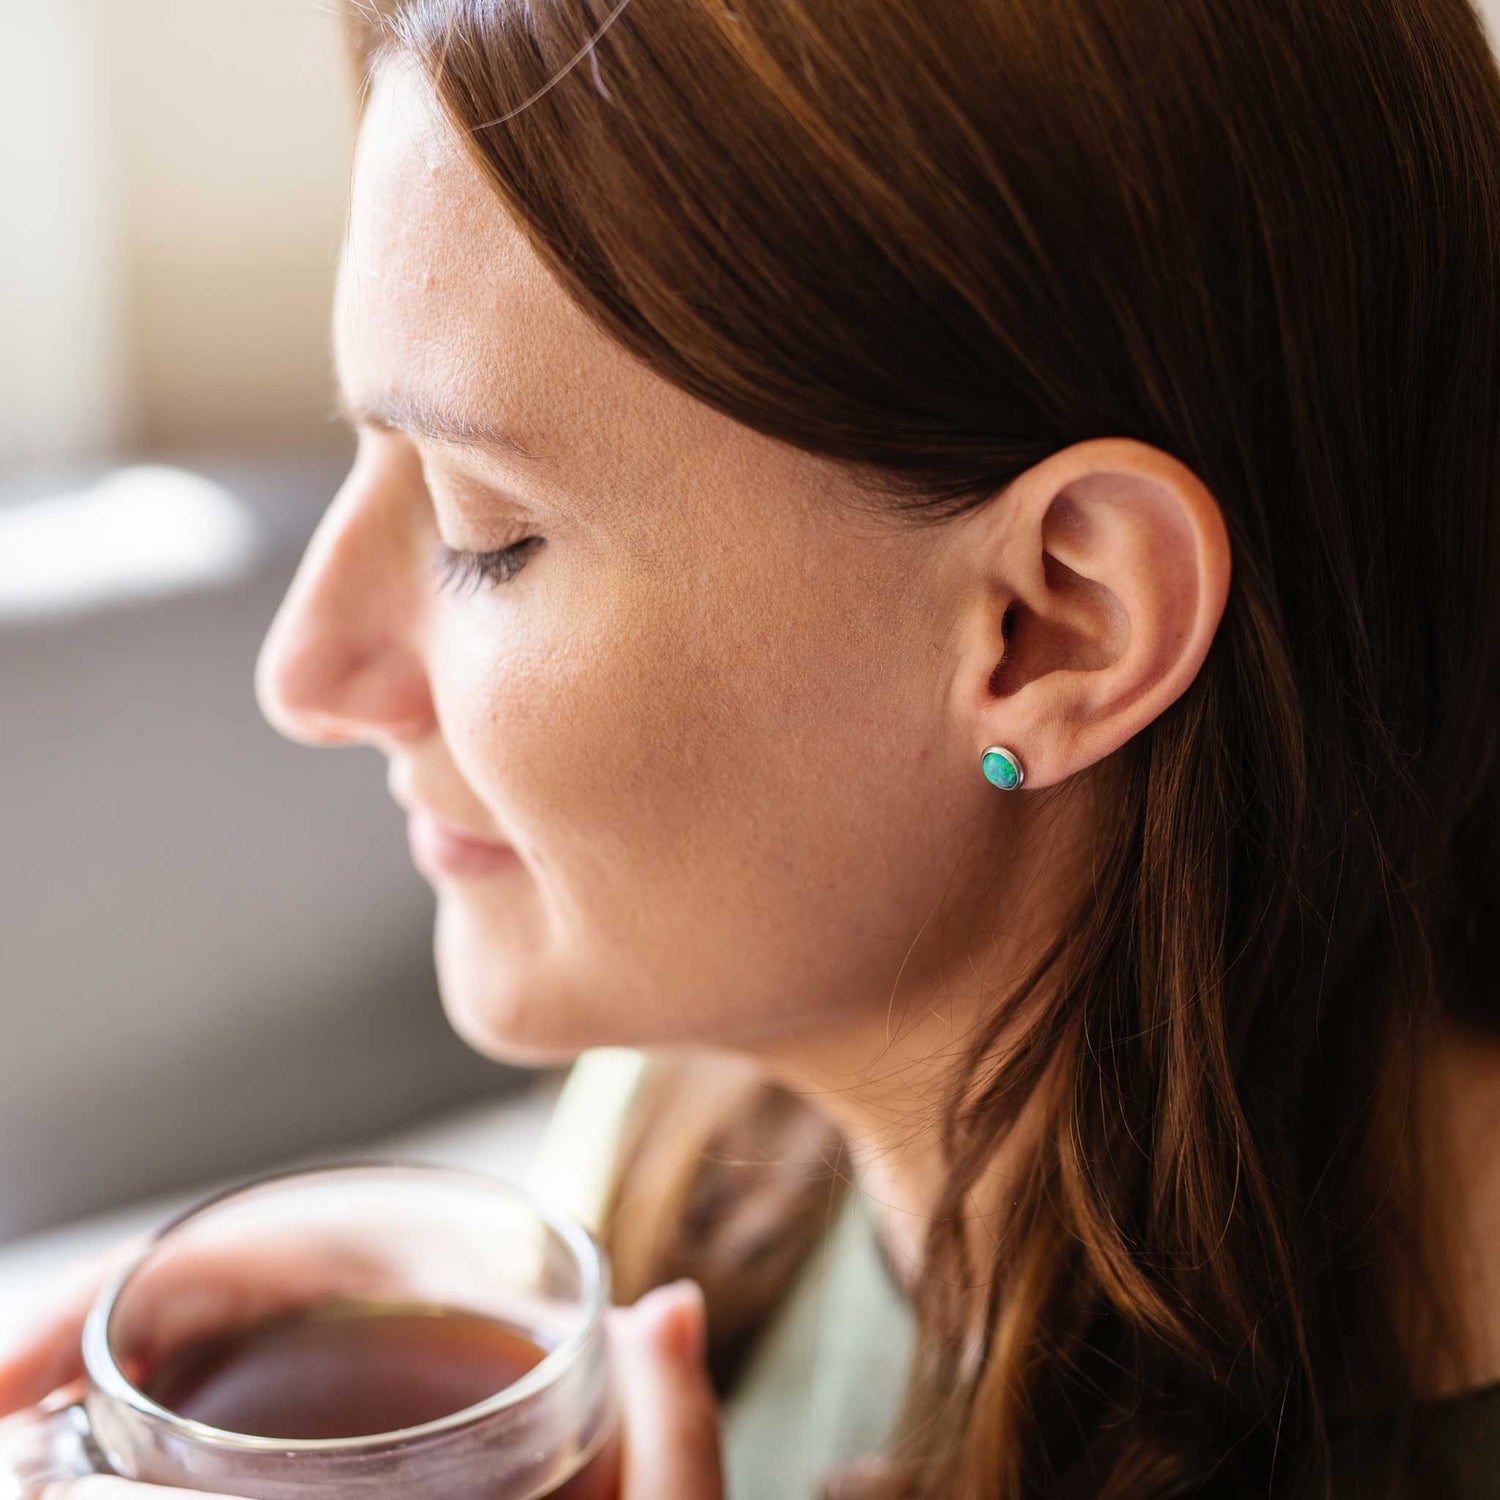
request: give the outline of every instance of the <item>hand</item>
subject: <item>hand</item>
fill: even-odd
[[[80,1337],[85,1317],[101,1286],[137,1255],[149,1237],[143,1234],[110,1248],[106,1253],[86,1261],[74,1270],[54,1309],[17,1346],[0,1359],[0,1417],[37,1404],[56,1389],[76,1381],[83,1373]]]
[[[180,1248],[153,1261],[133,1278],[135,1305],[151,1309],[137,1356],[151,1358],[154,1346],[168,1350],[216,1328],[243,1323],[332,1294],[376,1296],[395,1292],[401,1284],[392,1267],[361,1245],[348,1243],[331,1233],[306,1234],[294,1241],[280,1237],[273,1243]],[[74,1274],[58,1305],[19,1346],[0,1359],[0,1417],[37,1404],[60,1387],[71,1385],[83,1375],[81,1336],[84,1320],[101,1287],[137,1258],[151,1238],[143,1233],[83,1264]]]
[[[723,1500],[718,1409],[704,1363],[706,1326],[701,1292],[695,1283],[683,1280],[652,1291],[631,1307],[610,1310],[607,1320],[624,1425],[621,1500]],[[201,1492],[149,1487],[109,1477],[92,1477],[49,1487],[38,1500],[212,1500]]]

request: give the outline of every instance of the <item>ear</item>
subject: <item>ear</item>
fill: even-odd
[[[1201,667],[1225,608],[1231,571],[1228,535],[1219,505],[1191,469],[1159,449],[1132,439],[1087,440],[1059,451],[1019,476],[993,504],[970,514],[976,530],[962,544],[974,587],[968,591],[958,681],[960,718],[971,738],[976,780],[981,750],[994,743],[1014,751],[1024,767],[1023,791],[1057,784],[1107,756],[1151,722],[1185,691]]]

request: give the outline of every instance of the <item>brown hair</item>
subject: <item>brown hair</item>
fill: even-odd
[[[536,250],[595,322],[667,380],[757,431],[849,464],[877,498],[924,526],[1003,499],[1009,481],[1062,446],[1106,434],[1152,442],[1192,467],[1221,503],[1234,553],[1234,580],[1218,636],[1192,687],[1114,756],[1088,894],[955,1072],[944,1136],[948,1168],[917,1291],[918,1351],[892,1472],[907,1492],[928,1496],[1180,1495],[1232,1460],[1258,1494],[1320,1470],[1332,1413],[1412,1400],[1405,1350],[1419,1312],[1389,1292],[1419,1268],[1408,1088],[1421,1036],[1438,1015],[1493,1029],[1500,905],[1500,81],[1477,14],[1465,0],[843,0],[400,0],[357,7],[379,46],[413,56]],[[733,1116],[699,1111],[659,1238],[640,1234],[644,1165],[626,1186],[622,1257],[637,1282],[688,1265],[717,1292],[775,1249],[773,1269],[712,1306],[716,1341],[740,1346],[795,1267],[830,1139],[787,1098],[735,1087]],[[961,1212],[984,1166],[1028,1102],[1046,1117],[998,1245],[979,1266]],[[761,1128],[793,1140],[792,1171],[731,1171],[705,1143]]]

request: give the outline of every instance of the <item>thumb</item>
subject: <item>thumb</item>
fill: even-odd
[[[610,1335],[624,1424],[623,1476],[620,1500],[723,1500],[718,1408],[705,1365],[706,1318],[702,1291],[693,1280],[680,1280],[649,1292],[630,1308],[611,1310]]]

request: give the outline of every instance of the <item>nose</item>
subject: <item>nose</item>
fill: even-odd
[[[377,478],[356,465],[318,525],[261,648],[255,673],[257,701],[266,719],[284,736],[308,745],[366,743],[386,747],[420,737],[435,727],[434,707],[419,638],[421,598],[409,531]]]

